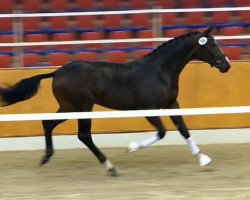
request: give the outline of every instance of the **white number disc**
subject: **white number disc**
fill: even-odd
[[[206,37],[201,37],[198,42],[200,45],[205,45],[207,42],[208,41]]]

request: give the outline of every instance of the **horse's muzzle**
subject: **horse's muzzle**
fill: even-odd
[[[221,58],[217,60],[216,61],[214,64],[215,67],[218,68],[221,73],[225,73],[228,72],[231,67],[229,59],[228,59],[226,55],[224,58]]]

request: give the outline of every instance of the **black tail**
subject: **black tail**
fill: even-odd
[[[37,92],[39,86],[42,79],[50,78],[54,76],[54,72],[46,74],[40,74],[29,78],[23,79],[17,83],[9,87],[5,88],[0,87],[0,106],[6,106],[14,104],[18,102],[26,100],[34,96]]]

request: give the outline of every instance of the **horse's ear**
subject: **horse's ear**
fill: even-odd
[[[209,28],[203,32],[204,34],[204,36],[209,36],[213,29],[211,26],[210,28]]]

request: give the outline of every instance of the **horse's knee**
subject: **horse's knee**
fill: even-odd
[[[164,138],[166,131],[160,131],[157,133],[160,139]]]

